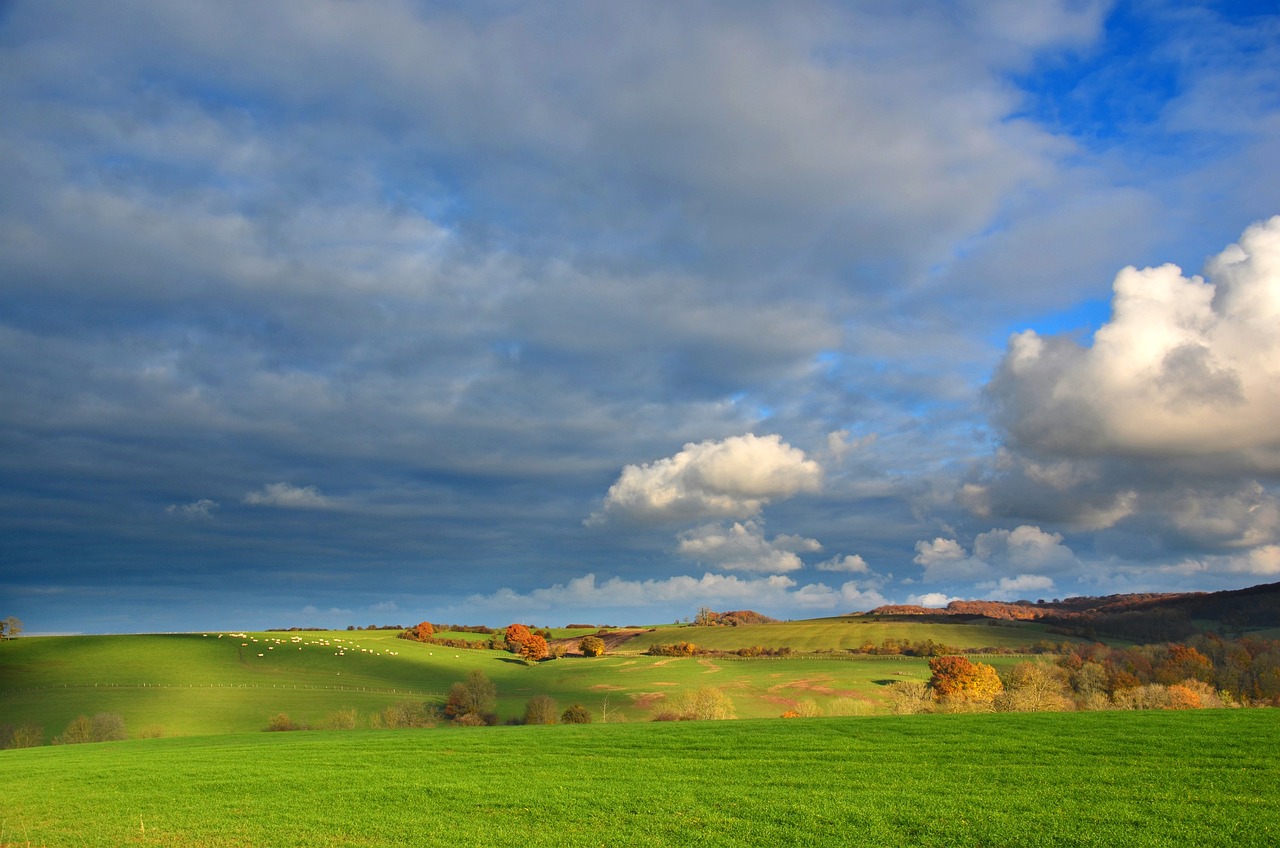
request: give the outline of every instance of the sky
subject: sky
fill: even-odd
[[[0,5],[0,613],[20,617],[28,633],[139,632],[416,623],[653,624],[692,618],[701,606],[798,619],[962,598],[1032,600],[1141,591],[1210,591],[1280,581],[1280,17],[1272,3],[1066,0],[558,3],[337,0],[255,2],[11,0]]]

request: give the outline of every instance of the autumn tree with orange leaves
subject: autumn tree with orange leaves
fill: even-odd
[[[1003,685],[994,667],[984,663],[976,663],[962,656],[946,656],[930,659],[929,664],[932,675],[929,685],[936,700],[944,704],[971,706],[990,705],[1003,690]]]
[[[520,656],[526,663],[535,662],[546,657],[549,652],[547,642],[542,635],[533,633],[523,624],[512,624],[507,627],[504,636],[504,640],[508,650]]]

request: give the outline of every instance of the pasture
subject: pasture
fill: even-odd
[[[623,650],[642,652],[651,645],[687,641],[708,649],[729,651],[756,645],[767,648],[789,647],[798,652],[855,650],[868,642],[878,646],[887,639],[912,642],[928,640],[962,649],[999,648],[1017,650],[1046,640],[1057,644],[1081,640],[1050,633],[1044,624],[1027,621],[985,621],[981,623],[929,620],[922,616],[841,616],[837,617],[736,626],[666,626],[642,633],[625,643]]]
[[[878,846],[1271,846],[1280,839],[1280,725],[1270,710],[902,716],[898,717],[267,734],[137,741],[2,751],[8,775],[0,824],[0,846],[176,846],[280,848],[338,846],[689,846],[863,845]]]
[[[579,702],[599,720],[643,720],[666,696],[683,689],[717,687],[732,699],[738,718],[775,717],[807,701],[829,716],[885,712],[884,685],[897,680],[927,680],[927,661],[908,657],[800,656],[781,659],[662,658],[620,653],[597,658],[569,657],[528,666],[503,652],[446,648],[397,639],[393,631],[32,637],[0,643],[0,723],[38,722],[50,739],[78,715],[105,712],[121,714],[131,736],[146,733],[175,736],[245,732],[265,728],[269,716],[283,711],[298,721],[315,724],[336,710],[355,708],[367,726],[370,714],[404,700],[442,702],[451,685],[480,668],[497,685],[499,719],[520,717],[529,698],[549,694],[563,708]],[[719,628],[751,639],[754,627]],[[678,633],[705,628],[677,628]]]

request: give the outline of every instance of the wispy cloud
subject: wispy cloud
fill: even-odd
[[[327,509],[335,505],[331,499],[321,494],[315,486],[295,486],[285,482],[267,483],[259,490],[247,493],[242,500],[245,504],[257,506],[271,506],[294,509]]]

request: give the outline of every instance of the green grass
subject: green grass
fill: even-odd
[[[0,816],[0,846],[203,846],[300,846],[723,846],[831,845],[1014,846],[1270,846],[1280,841],[1280,724],[1271,710],[983,715],[272,734],[136,741],[0,752],[7,776]]]
[[[627,651],[644,651],[651,645],[687,641],[708,649],[729,651],[756,645],[769,648],[789,647],[798,652],[810,652],[822,650],[846,651],[860,648],[867,640],[878,646],[886,639],[907,640],[913,642],[931,639],[935,642],[964,649],[998,648],[1021,649],[1045,640],[1055,643],[1080,641],[1072,638],[1049,633],[1045,626],[1036,622],[1005,621],[989,624],[939,622],[912,617],[878,617],[845,616],[840,617],[728,627],[666,626],[641,634],[625,643],[622,648]]]
[[[592,659],[573,657],[528,666],[501,652],[444,648],[401,640],[386,632],[300,634],[190,635],[35,637],[0,643],[0,723],[36,722],[50,739],[79,714],[120,713],[131,735],[158,729],[165,737],[242,732],[263,729],[272,713],[286,712],[295,720],[315,724],[339,709],[356,708],[367,725],[370,716],[387,705],[407,699],[441,702],[449,687],[473,669],[481,669],[498,685],[498,714],[503,720],[521,715],[527,701],[537,694],[551,695],[562,708],[580,702],[600,718],[606,713],[631,720],[645,719],[659,702],[677,690],[714,686],[729,694],[740,718],[775,717],[808,699],[829,715],[884,711],[884,685],[892,681],[928,679],[926,660],[903,657],[804,657],[751,660],[610,655]]]

